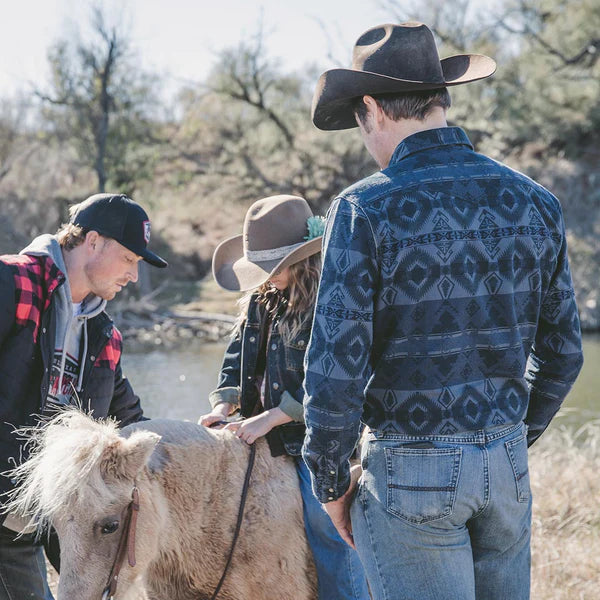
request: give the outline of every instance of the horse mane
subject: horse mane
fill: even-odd
[[[16,481],[16,488],[9,493],[9,501],[5,508],[6,513],[13,513],[30,519],[29,524],[41,532],[75,497],[80,496],[83,488],[108,502],[115,497],[103,480],[100,465],[105,450],[119,441],[118,425],[113,419],[95,420],[75,408],[67,408],[40,426],[21,429],[17,432],[28,438],[29,459],[7,474]]]

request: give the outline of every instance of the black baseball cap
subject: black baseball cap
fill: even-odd
[[[149,244],[151,227],[149,217],[142,207],[124,194],[101,193],[93,195],[78,205],[76,212],[71,216],[70,223],[77,225],[85,229],[95,231],[104,236],[112,238],[153,266],[164,268],[169,263],[145,247]]]

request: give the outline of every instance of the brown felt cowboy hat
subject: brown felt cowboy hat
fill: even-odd
[[[314,216],[306,200],[300,197],[288,195],[279,195],[258,200],[251,205],[246,214],[242,234],[228,239],[219,244],[214,252],[212,266],[214,279],[222,287],[230,291],[247,291],[260,286],[284,268],[321,251],[323,218]]]
[[[387,24],[368,29],[357,41],[353,50],[352,69],[333,69],[322,74],[318,82],[313,99],[312,118],[317,128],[324,130],[336,130],[357,127],[353,107],[353,100],[362,96],[436,89],[462,84],[488,77],[495,72],[496,64],[492,58],[477,54],[456,55],[440,60],[432,32],[426,25],[416,22],[408,22],[397,25]]]

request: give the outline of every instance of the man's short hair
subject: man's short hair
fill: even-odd
[[[85,238],[89,230],[82,228],[81,226],[70,223],[62,224],[56,234],[57,241],[62,248],[67,251],[71,250],[80,245],[85,241]]]
[[[413,119],[424,120],[434,107],[440,107],[448,110],[451,105],[451,99],[447,88],[441,88],[432,90],[416,91],[404,93],[399,93],[377,94],[372,96],[381,107],[387,117],[395,121],[403,119]],[[367,111],[362,96],[355,99],[354,104],[354,111],[362,123],[365,123]]]
[[[56,234],[56,237],[60,246],[65,250],[71,250],[83,243],[89,230],[85,229],[78,225],[71,223],[63,223]],[[79,204],[70,206],[69,211],[69,216],[71,219],[79,207]]]

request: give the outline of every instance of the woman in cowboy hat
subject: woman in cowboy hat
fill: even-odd
[[[320,253],[324,218],[314,216],[306,201],[299,197],[281,195],[258,200],[249,209],[245,217],[243,234],[223,241],[213,255],[213,275],[220,286],[230,291],[247,292],[240,301],[240,317],[224,357],[217,388],[209,398],[213,410],[200,418],[200,423],[209,426],[238,410],[244,419],[225,426],[249,444],[266,435],[272,456],[289,455],[295,458],[303,501],[306,534],[314,556],[319,582],[320,600],[351,599],[367,600],[369,596],[365,577],[356,552],[345,544],[312,492],[308,470],[300,455],[305,432],[303,410],[303,359],[310,335],[320,271]]]

